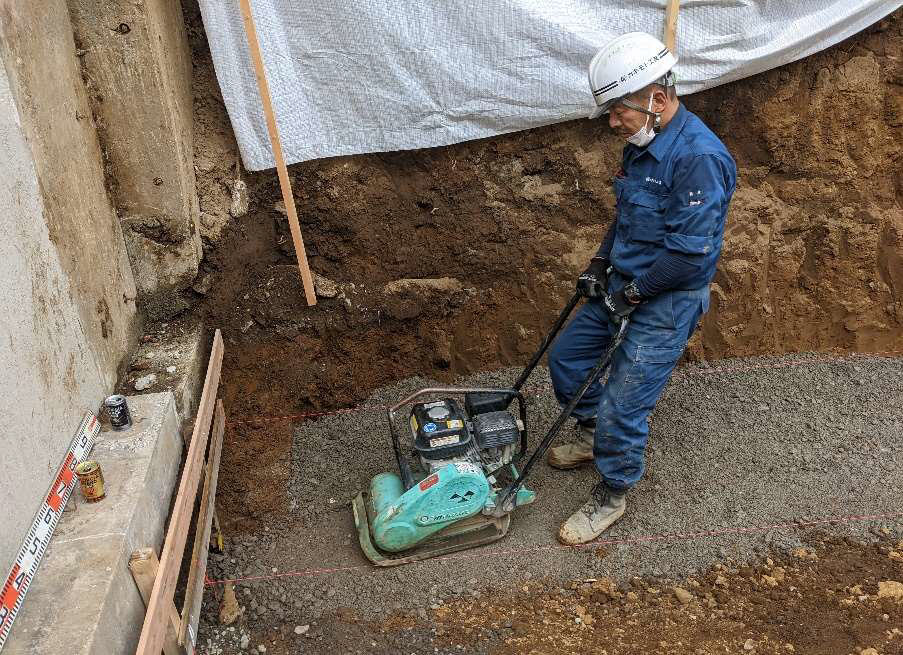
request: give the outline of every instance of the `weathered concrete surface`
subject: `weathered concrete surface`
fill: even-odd
[[[143,602],[127,567],[131,553],[139,548],[152,547],[159,553],[166,518],[180,463],[182,445],[174,396],[164,393],[128,398],[133,418],[133,429],[121,432],[102,432],[91,455],[102,467],[107,495],[104,500],[90,504],[85,502],[77,488],[63,516],[4,650],[4,655],[114,655],[134,652],[145,614]]]
[[[104,0],[68,0],[84,75],[108,164],[108,182],[123,228],[143,307],[151,318],[168,318],[187,307],[179,292],[189,287],[197,274],[202,251],[198,222],[199,213],[193,165],[191,65],[180,0]]]
[[[175,395],[177,410],[181,416],[186,418],[194,415],[201,393],[211,339],[205,337],[204,325],[198,317],[187,317],[164,323],[148,326],[128,371],[121,381],[119,392],[125,394],[171,392]]]
[[[36,3],[0,2],[0,234],[0,276],[3,286],[0,302],[0,387],[4,393],[0,419],[0,505],[5,511],[0,537],[0,576],[5,574],[86,410],[96,410],[104,396],[113,389],[121,363],[127,358],[136,331],[135,288],[117,220],[104,188],[101,154],[78,67],[67,10],[63,0]]]

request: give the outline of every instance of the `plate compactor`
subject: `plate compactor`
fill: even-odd
[[[377,566],[393,566],[438,556],[496,541],[507,534],[513,509],[533,502],[536,494],[523,485],[536,462],[543,457],[586,390],[605,370],[626,333],[628,319],[622,319],[615,337],[575,395],[568,403],[522,468],[518,468],[528,450],[526,403],[520,390],[580,300],[580,294],[574,294],[512,388],[429,388],[418,391],[387,410],[391,437],[399,473],[385,472],[373,477],[369,491],[358,494],[352,505],[360,543],[367,558]],[[410,446],[403,446],[397,416],[401,408],[412,405],[404,426]],[[516,414],[508,408],[517,400]]]

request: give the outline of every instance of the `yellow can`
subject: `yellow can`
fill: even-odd
[[[101,468],[97,462],[89,460],[81,463],[76,467],[75,471],[80,483],[81,489],[86,502],[96,502],[101,500],[105,497],[104,480]]]

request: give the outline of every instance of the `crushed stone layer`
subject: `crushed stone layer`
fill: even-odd
[[[528,485],[538,493],[535,504],[515,510],[509,535],[497,543],[442,558],[391,569],[370,567],[358,548],[349,502],[380,471],[395,470],[384,410],[366,409],[338,413],[297,425],[292,452],[288,518],[271,522],[261,534],[233,537],[227,554],[211,560],[210,579],[265,577],[236,584],[239,601],[253,616],[309,623],[338,608],[350,608],[359,616],[377,616],[396,611],[424,612],[456,596],[479,597],[493,591],[518,587],[529,580],[559,581],[605,576],[621,582],[637,575],[681,579],[724,561],[746,562],[765,552],[792,550],[806,544],[813,531],[792,523],[838,517],[875,517],[867,520],[817,524],[818,532],[867,539],[880,535],[903,536],[902,517],[880,516],[903,512],[903,359],[868,355],[837,357],[818,354],[724,360],[714,366],[691,364],[677,369],[653,415],[646,476],[628,497],[628,513],[604,536],[604,545],[575,549],[561,547],[555,538],[559,524],[582,503],[597,478],[591,468],[562,473],[540,463]],[[546,369],[539,368],[527,384],[532,446],[558,415]],[[374,392],[364,406],[381,407],[434,382],[418,377]],[[465,385],[503,385],[520,371],[510,369],[471,376],[458,382]],[[559,440],[573,439],[575,431],[566,425]]]

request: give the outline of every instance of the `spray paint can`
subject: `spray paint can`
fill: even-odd
[[[107,411],[110,421],[112,429],[116,431],[126,430],[132,426],[130,414],[125,397],[117,394],[107,397],[104,401],[104,405]]]
[[[86,502],[93,503],[101,500],[105,497],[104,480],[101,468],[96,461],[88,460],[77,465],[75,471],[80,483],[81,489]]]

